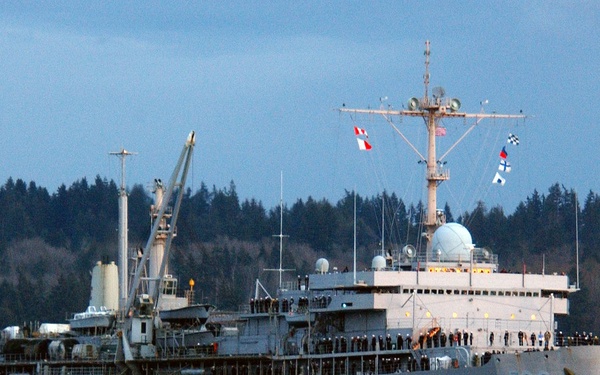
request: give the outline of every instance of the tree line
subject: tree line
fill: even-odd
[[[240,199],[232,181],[229,186],[208,188],[204,183],[195,191],[185,190],[170,267],[180,278],[183,288],[192,277],[196,282],[196,299],[212,303],[223,309],[235,310],[249,298],[254,288],[254,280],[260,276],[262,283],[274,287],[279,275],[263,270],[279,267],[279,240],[272,236],[279,234],[281,219],[285,236],[284,268],[293,268],[291,279],[311,272],[317,259],[323,256],[341,267],[352,264],[355,204],[359,264],[367,268],[372,256],[381,252],[383,231],[385,248],[400,248],[406,244],[420,245],[424,207],[423,202],[405,203],[393,193],[384,192],[378,196],[364,197],[347,190],[337,202],[310,197],[297,200],[290,205],[267,208],[255,199]],[[84,177],[69,186],[61,185],[54,194],[32,182],[9,178],[0,188],[0,261],[5,271],[0,276],[0,327],[22,324],[27,321],[63,322],[69,314],[85,310],[89,300],[90,279],[89,272],[98,260],[110,261],[117,259],[118,188],[114,181],[97,176],[91,184]],[[445,209],[448,221],[456,221],[467,226],[477,246],[487,246],[499,255],[502,269],[519,269],[525,262],[531,272],[567,272],[575,283],[575,245],[578,238],[581,269],[582,290],[573,296],[572,317],[563,324],[567,326],[574,324],[600,328],[595,300],[599,297],[593,275],[599,268],[600,256],[600,197],[590,190],[580,205],[575,191],[556,183],[542,194],[536,190],[507,215],[501,206],[488,208],[482,201],[470,212],[462,212],[455,219],[448,204]],[[144,246],[150,230],[149,208],[153,198],[142,185],[135,185],[128,190],[129,246]]]

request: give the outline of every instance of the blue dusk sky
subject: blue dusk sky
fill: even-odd
[[[197,131],[197,143],[189,185],[195,192],[202,182],[222,189],[234,180],[240,199],[258,199],[268,208],[278,205],[282,172],[284,200],[289,206],[298,199],[325,198],[334,203],[355,187],[360,195],[376,195],[383,191],[394,192],[408,204],[426,200],[423,164],[404,140],[381,117],[340,115],[336,107],[402,109],[410,97],[422,97],[425,40],[431,41],[430,90],[441,85],[449,98],[459,98],[466,113],[526,113],[527,120],[483,120],[445,159],[452,179],[439,186],[439,205],[449,204],[454,214],[473,209],[479,200],[489,208],[501,204],[509,214],[536,189],[544,194],[554,182],[579,192],[581,202],[589,191],[600,192],[600,182],[596,178],[600,132],[596,100],[600,99],[600,2],[568,1],[260,1],[99,1],[4,1],[0,6],[0,128],[2,132],[0,183],[10,178],[34,182],[52,192],[85,176],[91,184],[96,175],[119,181],[119,159],[108,154],[123,148],[138,154],[127,159],[127,185],[147,184],[155,178],[168,179],[189,131]],[[419,118],[394,119],[395,125],[424,154],[424,124]],[[471,126],[472,120],[443,120],[448,135],[438,138],[440,156]],[[504,145],[512,168],[504,186],[491,184]],[[359,151],[352,128],[356,125],[368,130],[372,151]],[[506,144],[508,133],[518,134],[520,146]]]

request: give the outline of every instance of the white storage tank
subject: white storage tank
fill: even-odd
[[[119,296],[119,291],[118,268],[114,262],[114,261],[109,264],[104,264],[99,261],[94,268],[92,274],[92,288],[89,306],[94,306],[98,312],[103,305],[109,310],[118,310]]]

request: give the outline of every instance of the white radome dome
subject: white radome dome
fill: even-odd
[[[323,274],[328,272],[329,270],[329,264],[328,260],[324,258],[319,258],[316,263],[316,267],[315,272]]]
[[[378,271],[384,269],[386,266],[386,259],[382,256],[380,255],[376,255],[372,260],[372,269]]]
[[[432,241],[432,248],[434,257],[437,261],[437,257],[439,253],[440,261],[468,261],[470,258],[470,252],[474,247],[471,235],[465,227],[457,223],[447,223],[437,229],[434,233]]]

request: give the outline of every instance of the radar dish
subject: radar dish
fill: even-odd
[[[433,94],[434,99],[440,99],[444,97],[445,95],[445,90],[443,87],[437,86],[438,87],[434,87],[432,91],[432,96]]]

